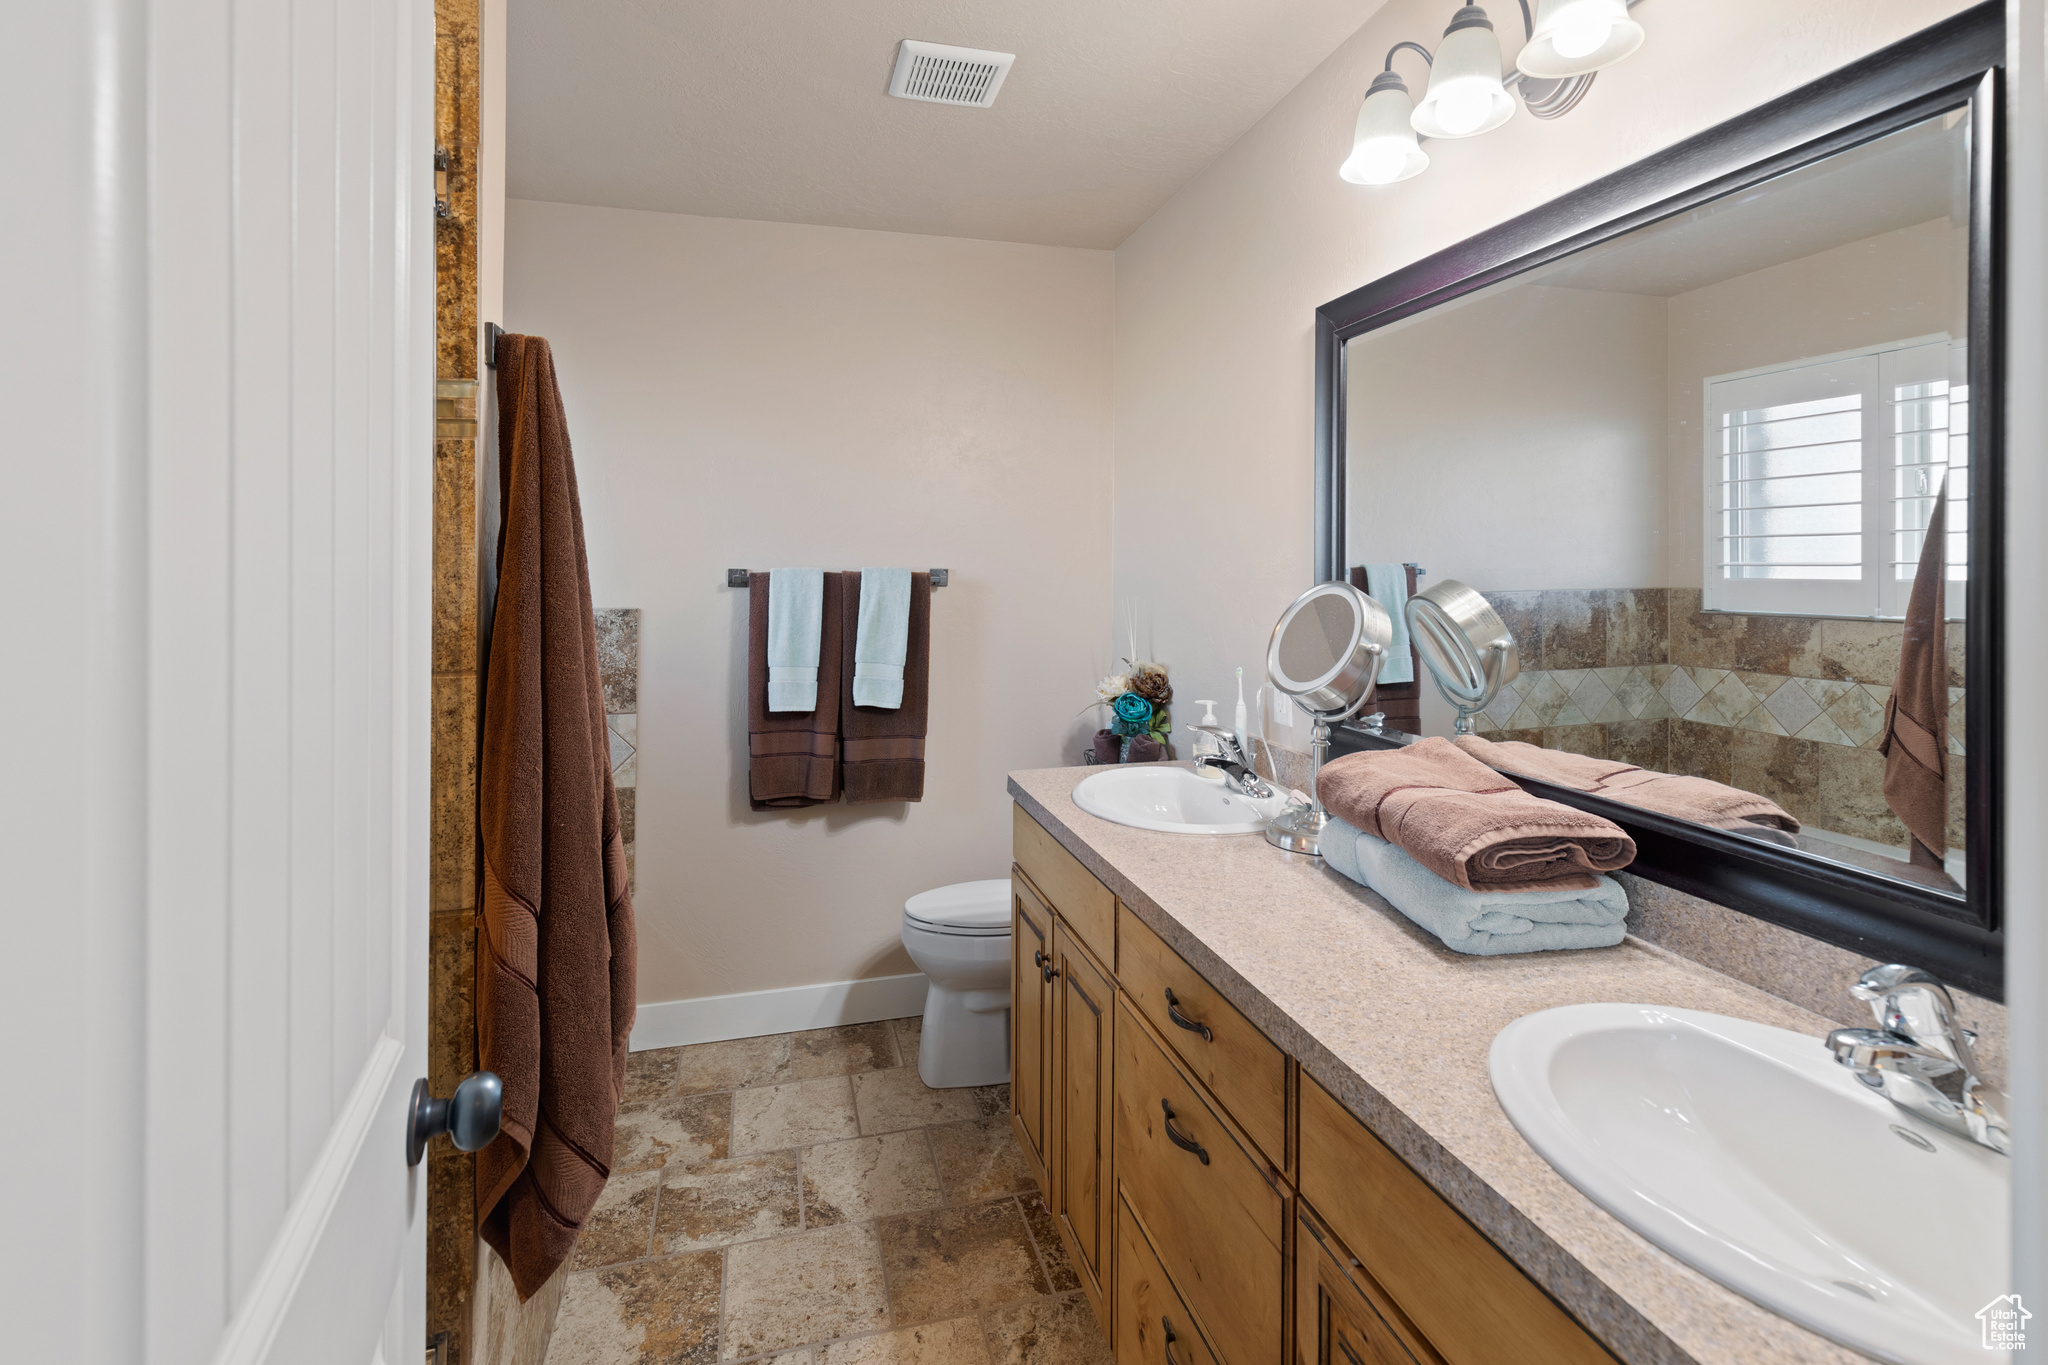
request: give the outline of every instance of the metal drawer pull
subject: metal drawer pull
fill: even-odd
[[[1162,1346],[1165,1365],[1176,1365],[1170,1348],[1177,1338],[1168,1318],[1162,1315],[1161,1324],[1164,1336]]]
[[[1172,1022],[1183,1029],[1200,1034],[1205,1042],[1214,1042],[1213,1031],[1206,1025],[1190,1018],[1181,1013],[1173,990],[1169,986],[1164,992],[1169,1017]]]
[[[1365,1365],[1360,1358],[1344,1340],[1341,1334],[1336,1334],[1336,1343],[1343,1354],[1352,1365]]]
[[[1162,1098],[1161,1105],[1164,1116],[1164,1128],[1167,1135],[1174,1144],[1184,1150],[1195,1154],[1205,1166],[1210,1164],[1210,1158],[1205,1148],[1176,1129],[1173,1124],[1174,1113],[1168,1100]]]

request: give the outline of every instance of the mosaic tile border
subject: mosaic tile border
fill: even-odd
[[[1634,720],[1679,719],[1854,748],[1877,748],[1891,688],[1868,683],[1688,665],[1653,664],[1585,669],[1527,670],[1506,684],[1487,711],[1474,719],[1479,730],[1496,732],[1606,724]],[[1965,688],[1949,688],[1950,753],[1963,755]]]

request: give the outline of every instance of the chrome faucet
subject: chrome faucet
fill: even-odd
[[[2011,1147],[2004,1095],[1981,1080],[1973,1049],[1976,1034],[1957,1023],[1954,1002],[1946,987],[1930,974],[1915,968],[1893,964],[1871,968],[1851,988],[1851,995],[1870,1004],[1879,1027],[1834,1030],[1826,1041],[1839,1063],[1851,1069],[1861,1081],[1902,1108],[1946,1130],[2007,1155]]]
[[[1216,726],[1197,724],[1190,727],[1193,732],[1194,763],[1199,768],[1214,768],[1220,771],[1245,795],[1253,799],[1268,799],[1276,794],[1274,788],[1257,774],[1249,764],[1233,733]]]

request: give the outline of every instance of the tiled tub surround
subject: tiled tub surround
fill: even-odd
[[[1629,1365],[1689,1361],[1704,1365],[1821,1362],[1840,1365],[1865,1360],[1733,1294],[1650,1245],[1569,1185],[1523,1141],[1494,1099],[1485,1064],[1492,1039],[1509,1021],[1544,1008],[1604,1001],[1639,1002],[1713,1011],[1822,1037],[1836,1021],[1635,937],[1612,949],[1491,958],[1459,956],[1422,932],[1372,893],[1311,862],[1283,854],[1254,837],[1190,838],[1117,826],[1081,813],[1069,796],[1088,768],[1013,772],[1008,789],[1023,807],[1230,1001]],[[1672,933],[1716,934],[1712,924],[1686,922],[1683,905],[1658,908]],[[1810,1000],[1830,999],[1827,985],[1816,982]]]
[[[636,608],[599,608],[594,610],[601,679],[604,696],[613,780],[619,808],[630,888],[634,884],[637,795],[637,706],[640,647],[640,610]]]
[[[1007,1086],[933,1091],[917,1077],[920,1020],[907,1019],[635,1053],[631,1055],[611,1178],[572,1259],[548,1365],[698,1365],[745,1360],[782,1365],[1111,1365],[1108,1352],[1007,1120]]]
[[[1517,639],[1522,671],[1474,723],[1487,738],[1517,740],[1730,784],[1766,796],[1817,828],[1901,848],[1907,833],[1882,798],[1883,757],[1876,749],[1904,635],[1901,622],[1708,613],[1700,609],[1701,593],[1691,589],[1608,589],[1485,592]],[[1949,624],[1951,757],[1949,844],[1964,845],[1962,768],[1964,707],[1962,625]]]

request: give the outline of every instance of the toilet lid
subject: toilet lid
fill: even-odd
[[[1010,881],[1006,878],[954,884],[927,891],[910,898],[905,905],[905,920],[924,928],[942,933],[979,935],[1008,934],[1010,930]]]

